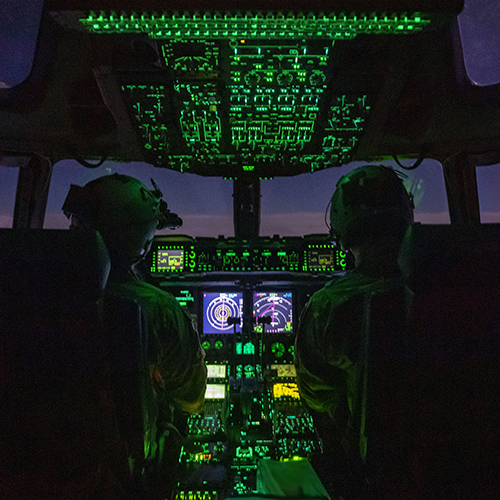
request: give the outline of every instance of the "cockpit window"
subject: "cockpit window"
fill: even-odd
[[[107,162],[95,169],[85,168],[75,161],[65,160],[54,165],[44,226],[46,228],[69,228],[69,222],[60,210],[71,184],[82,185],[98,177],[116,172],[136,177],[150,187],[150,177],[157,182],[171,211],[177,213],[183,220],[183,226],[174,233],[167,229],[158,233],[173,234],[184,234],[195,237],[233,236],[233,181],[219,178],[185,174],[140,163],[123,164]],[[340,176],[365,163],[354,162],[349,165],[291,177],[283,177],[261,181],[261,212],[260,235],[265,236],[298,236],[329,232],[325,223],[325,211]],[[403,170],[393,161],[375,162],[394,167],[405,175],[405,185],[415,195],[415,220],[427,224],[450,223],[442,169],[440,163],[434,160],[425,160],[416,170]],[[411,165],[415,160],[405,160],[403,164]]]
[[[144,163],[124,163],[104,162],[102,166],[92,169],[84,167],[74,160],[65,160],[59,162],[54,166],[45,219],[43,228],[69,228],[69,222],[61,211],[71,183],[82,186],[94,179],[106,175],[118,173],[135,177],[147,186],[152,187],[150,179],[153,178],[163,193],[163,197],[168,204],[168,208],[183,219],[183,226],[175,231],[167,229],[157,232],[157,234],[183,234],[191,236],[214,237],[220,236],[234,236],[233,217],[232,181],[213,177],[203,177],[155,167]]]
[[[43,5],[43,0],[32,0],[25,2],[11,1],[0,1],[0,89],[13,87],[24,81],[29,75],[33,62]]]
[[[465,0],[464,9],[458,17],[466,70],[469,77],[475,84],[482,86],[492,85],[500,82],[500,66],[498,62],[500,58],[500,2],[496,0]]]
[[[0,228],[12,228],[17,184],[19,172],[19,168],[11,167],[4,167],[0,164]]]
[[[325,223],[325,214],[330,199],[340,177],[366,162],[353,162],[348,165],[338,168],[332,168],[310,174],[304,174],[293,177],[283,177],[261,181],[261,217],[260,234],[267,237],[276,234],[282,236],[302,236],[306,234],[327,233],[328,229]],[[399,171],[406,177],[404,181],[405,185],[414,195],[415,211],[415,221],[427,224],[450,224],[450,219],[442,166],[438,161],[426,159],[414,170],[405,170],[398,166],[395,161],[383,161],[373,163],[389,166]],[[411,166],[415,160],[406,160],[401,163],[405,166]]]
[[[476,173],[480,211],[480,217],[481,223],[500,223],[500,201],[499,190],[495,187],[500,186],[500,164],[487,166],[481,166],[476,168]]]
[[[441,163],[436,160],[430,159],[425,159],[415,170],[403,170],[394,162],[388,162],[387,164],[398,170],[402,171],[407,177],[404,182],[408,190],[413,194],[415,208],[414,212],[415,222],[419,222],[423,224],[451,224],[443,171]],[[400,162],[405,166],[409,166],[415,162],[411,160],[407,160]]]

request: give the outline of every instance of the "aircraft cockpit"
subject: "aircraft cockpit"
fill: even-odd
[[[324,451],[311,413],[300,398],[294,361],[295,334],[302,309],[314,292],[353,269],[354,257],[333,242],[324,221],[329,199],[340,177],[362,163],[390,165],[399,171],[406,188],[414,194],[416,223],[436,236],[425,249],[446,248],[457,228],[464,249],[477,237],[490,252],[500,240],[497,192],[490,189],[499,179],[496,165],[500,160],[500,84],[476,85],[467,74],[458,16],[469,15],[467,0],[418,0],[292,0],[270,4],[261,0],[197,0],[160,2],[156,0],[44,0],[33,14],[40,19],[32,67],[28,77],[14,85],[0,81],[0,162],[4,185],[0,192],[12,206],[0,203],[0,236],[14,230],[61,231],[70,225],[60,210],[70,184],[83,184],[100,176],[117,172],[159,183],[170,208],[184,220],[181,229],[158,231],[140,270],[145,280],[172,294],[188,312],[199,333],[208,372],[204,412],[185,418],[171,500],[219,500],[241,496],[263,496],[329,498],[329,494],[309,464]],[[470,257],[479,268],[488,258],[470,249]],[[294,474],[297,489],[286,490]]]

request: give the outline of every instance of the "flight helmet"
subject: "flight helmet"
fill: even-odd
[[[330,233],[333,239],[338,242],[346,249],[369,243],[381,242],[395,239],[399,243],[409,225],[413,224],[413,195],[406,190],[401,179],[393,169],[382,165],[365,165],[355,169],[341,178],[336,185],[336,189],[331,199],[330,220]]]
[[[155,231],[167,227],[172,229],[182,225],[182,221],[177,215],[170,212],[156,183],[151,179],[153,190],[148,189],[143,183],[132,177],[119,174],[113,174],[98,178],[88,183],[83,187],[72,185],[62,208],[66,216],[72,219],[72,226],[84,225],[92,227],[101,233],[112,255],[118,255],[129,264],[133,264],[145,256],[149,250]]]

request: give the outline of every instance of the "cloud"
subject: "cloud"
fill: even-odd
[[[266,214],[261,216],[260,231],[260,236],[272,236],[276,234],[283,236],[303,236],[304,234],[319,233],[327,233],[327,229],[324,223],[324,216],[322,213],[310,212],[298,212],[294,213],[282,213]],[[224,215],[188,214],[182,216],[183,222],[183,226],[174,232],[167,230],[161,231],[160,234],[183,234],[200,237],[234,236],[234,226],[232,214]]]
[[[183,226],[174,231],[168,229],[157,232],[157,234],[169,235],[184,234],[196,237],[216,237],[220,235],[229,236],[234,236],[233,219],[232,214],[228,215],[185,214],[180,214],[183,221]]]

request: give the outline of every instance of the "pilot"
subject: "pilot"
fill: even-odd
[[[171,425],[174,407],[186,414],[198,413],[203,410],[207,375],[204,354],[197,332],[187,311],[183,309],[172,295],[142,280],[136,270],[136,265],[144,259],[150,248],[156,230],[166,227],[178,227],[183,222],[174,214],[170,213],[159,189],[153,180],[153,191],[136,179],[125,175],[113,174],[96,179],[81,187],[72,185],[63,207],[64,214],[71,219],[71,228],[88,227],[95,229],[102,235],[110,256],[111,270],[104,294],[133,300],[139,304],[147,321],[148,335],[148,351],[151,381],[155,393],[157,421],[152,424],[161,427],[159,421]],[[146,430],[146,438],[162,432],[162,428]],[[146,449],[155,450],[155,442],[145,443]]]
[[[413,199],[394,170],[381,165],[366,165],[353,170],[339,180],[331,200],[330,222],[332,236],[343,249],[352,252],[355,260],[355,269],[339,279],[331,281],[313,295],[301,313],[296,339],[295,360],[300,395],[312,412],[326,452],[344,464],[344,470],[337,469],[338,477],[331,479],[335,488],[351,488],[351,495],[344,490],[344,498],[361,497],[367,493],[361,484],[355,493],[350,485],[346,486],[347,476],[352,473],[353,481],[357,481],[353,469],[362,474],[362,463],[366,457],[360,421],[356,412],[360,407],[361,391],[359,354],[363,337],[364,297],[396,287],[411,295],[405,285],[397,259],[404,235],[413,222]]]

